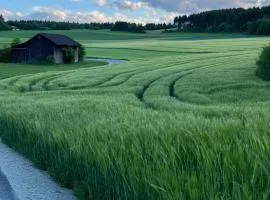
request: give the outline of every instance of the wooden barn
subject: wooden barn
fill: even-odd
[[[16,63],[25,63],[42,62],[46,62],[50,58],[54,57],[54,62],[58,64],[64,63],[64,49],[70,47],[73,49],[74,55],[74,62],[79,62],[79,49],[81,45],[77,42],[64,35],[49,34],[45,33],[41,33],[36,35],[32,38],[24,43],[16,45],[11,48],[11,62]]]

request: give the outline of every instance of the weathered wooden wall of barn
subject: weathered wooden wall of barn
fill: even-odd
[[[54,44],[49,41],[41,36],[37,36],[36,38],[29,42],[29,48],[30,56],[29,58],[30,62],[41,61],[46,61],[47,57],[49,56],[53,56],[54,54]]]
[[[55,59],[55,63],[58,64],[65,62],[64,61],[64,57],[62,47],[59,47],[55,46],[54,49],[54,54],[53,54]]]
[[[79,60],[79,49],[80,48],[76,47],[74,53],[75,54],[74,57],[74,61],[76,64]]]

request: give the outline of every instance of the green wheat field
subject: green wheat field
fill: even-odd
[[[255,76],[256,68],[256,60],[263,46],[269,43],[269,37],[253,37],[235,34],[200,34],[182,33],[163,34],[156,32],[144,34],[133,34],[104,31],[79,30],[81,31],[59,31],[55,33],[66,34],[86,46],[87,56],[126,59],[125,63],[118,65],[107,65],[101,62],[88,62],[70,65],[40,65],[0,64],[0,136],[4,142],[34,162],[38,168],[45,170],[59,183],[74,190],[79,199],[107,199],[123,200],[138,199],[155,200],[160,199],[173,200],[190,199],[194,200],[223,199],[253,199],[266,200],[270,198],[270,83]],[[25,40],[37,33],[32,31],[20,31],[16,32],[0,32],[0,46],[10,42],[15,36]]]

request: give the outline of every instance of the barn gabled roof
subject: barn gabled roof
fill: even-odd
[[[47,39],[56,45],[61,46],[80,46],[80,43],[79,43],[72,39],[64,35],[55,34],[41,33],[39,34],[37,34],[34,38],[39,35],[40,35]]]
[[[52,43],[58,46],[68,46],[77,47],[81,46],[81,44],[70,38],[64,35],[54,34],[42,33],[40,33],[36,35],[29,40],[23,43],[13,46],[12,49],[15,49],[26,48],[29,42],[39,37],[40,36],[48,40]]]

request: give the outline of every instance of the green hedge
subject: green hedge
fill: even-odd
[[[257,71],[257,75],[262,78],[266,80],[270,80],[270,45],[266,46],[265,46],[262,51],[257,62],[258,67]]]

